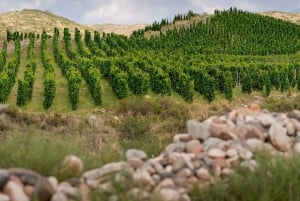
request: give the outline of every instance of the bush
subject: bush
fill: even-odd
[[[134,139],[139,138],[144,135],[148,132],[150,131],[150,121],[146,119],[140,119],[135,117],[129,116],[124,119],[119,128],[122,134],[122,136],[128,139]]]

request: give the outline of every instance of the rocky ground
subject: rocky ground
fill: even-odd
[[[82,160],[75,156],[67,156],[61,165],[61,172],[69,178],[60,183],[56,177],[44,177],[38,173],[20,168],[4,169],[0,170],[0,201],[26,201],[37,199],[41,201],[58,201],[78,200],[91,201],[90,192],[97,190],[110,193],[110,200],[120,200],[117,191],[122,189],[126,192],[127,196],[141,200],[186,201],[190,200],[188,193],[189,187],[196,185],[200,187],[212,184],[218,178],[224,179],[234,172],[234,167],[241,166],[254,170],[258,164],[255,155],[257,151],[266,150],[273,156],[282,155],[288,159],[294,154],[300,154],[300,111],[293,111],[286,113],[274,113],[262,110],[258,105],[252,105],[247,109],[233,110],[229,114],[221,116],[213,116],[202,122],[190,119],[187,123],[187,133],[174,135],[173,142],[167,146],[159,156],[149,158],[143,150],[130,149],[125,152],[124,161],[112,163],[84,172]]]

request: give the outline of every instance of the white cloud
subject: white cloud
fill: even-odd
[[[94,9],[89,10],[84,13],[83,18],[85,22],[94,23],[104,22],[127,23],[132,22],[136,20],[139,21],[144,19],[145,15],[143,16],[142,14],[144,7],[138,0],[112,0],[106,3],[103,3],[99,5]]]

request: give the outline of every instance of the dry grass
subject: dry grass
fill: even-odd
[[[263,12],[260,14],[264,15],[279,19],[280,19],[294,23],[299,24],[300,24],[300,14],[298,13],[290,13],[278,11],[266,11],[268,12]]]

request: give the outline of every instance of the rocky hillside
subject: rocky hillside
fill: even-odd
[[[300,153],[299,133],[300,129],[300,111],[294,111],[286,113],[273,113],[266,111],[261,111],[258,105],[252,105],[247,109],[232,110],[229,114],[217,117],[212,117],[202,122],[191,120],[187,122],[187,133],[174,135],[172,143],[168,145],[160,155],[155,157],[149,157],[143,150],[130,149],[126,151],[124,161],[110,163],[94,169],[83,172],[83,163],[81,159],[71,155],[66,157],[60,166],[59,172],[69,177],[60,183],[55,177],[45,177],[33,171],[17,168],[13,168],[5,170],[0,170],[0,200],[19,200],[26,201],[36,197],[42,201],[62,201],[73,200],[81,196],[81,200],[86,201],[90,200],[90,192],[98,191],[107,193],[111,200],[119,200],[117,193],[125,192],[126,199],[149,200],[178,201],[189,201],[188,187],[192,185],[198,185],[203,187],[214,182],[218,178],[224,179],[235,172],[235,167],[240,166],[255,170],[257,166],[256,153],[260,150],[267,150],[273,156],[283,156],[287,158]]]

